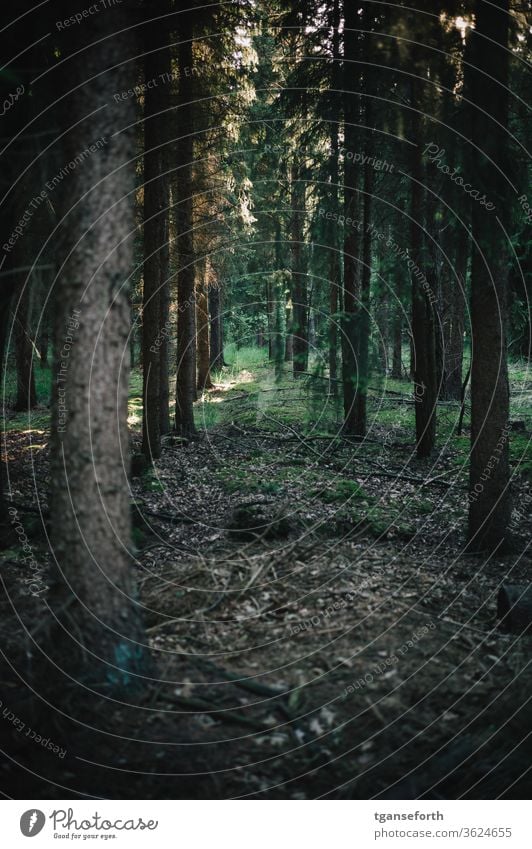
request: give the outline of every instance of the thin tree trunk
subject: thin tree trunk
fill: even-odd
[[[164,307],[161,303],[161,288],[163,267],[165,263],[167,236],[166,220],[168,213],[168,181],[164,174],[163,149],[165,127],[168,119],[164,112],[167,102],[168,85],[160,82],[150,87],[152,80],[160,81],[161,75],[167,71],[167,60],[168,50],[158,50],[164,30],[159,20],[146,24],[144,74],[146,83],[145,102],[144,203],[144,267],[142,343],[143,351],[143,434],[142,451],[148,461],[159,458],[161,450],[161,350]]]
[[[74,127],[64,137],[63,157],[67,163],[86,147],[88,139],[105,138],[105,150],[93,154],[65,180],[64,211],[68,212],[61,234],[61,264],[56,284],[56,379],[54,383],[51,447],[51,536],[55,577],[49,600],[57,625],[46,652],[67,674],[106,694],[126,694],[143,685],[142,675],[150,668],[150,658],[134,596],[130,541],[130,509],[125,450],[128,444],[127,411],[129,369],[126,356],[130,316],[125,280],[133,262],[131,234],[135,226],[132,211],[135,107],[133,99],[125,99],[104,110],[109,91],[123,91],[134,86],[132,56],[136,55],[132,23],[124,7],[114,7],[93,18],[90,27],[79,26],[68,36],[72,57],[65,68],[73,94],[65,101],[64,128]],[[73,316],[78,324],[65,366],[60,360],[63,338]],[[69,10],[74,13],[83,11],[79,0]]]
[[[3,375],[7,350],[7,346],[11,328],[10,315],[10,305],[16,291],[20,276],[12,271],[17,259],[8,254],[2,266],[2,273],[5,275],[0,286],[0,374]],[[7,463],[3,456],[4,452],[0,456],[0,523],[9,520],[8,505],[6,497]],[[11,217],[9,208],[6,203],[4,210],[0,205],[0,219],[2,244],[8,239],[12,230],[13,220],[17,220],[13,214]]]
[[[356,349],[357,345],[356,328],[357,295],[358,291],[358,255],[359,239],[356,227],[346,227],[344,238],[344,295],[342,333],[342,371],[344,418],[344,431],[348,434],[356,434],[355,390],[357,377]],[[356,126],[359,122],[359,97],[356,91],[357,80],[353,70],[355,61],[358,57],[357,31],[360,27],[356,5],[346,0],[344,4],[345,30],[344,41],[345,61],[343,65],[343,80],[345,127],[345,146],[347,151],[357,151],[358,139]],[[358,173],[353,157],[346,157],[344,172],[344,218],[358,219]]]
[[[160,235],[161,241],[159,253],[159,322],[160,342],[159,365],[159,409],[160,413],[159,426],[161,436],[166,434],[171,430],[170,416],[169,359],[170,319],[170,254],[169,237],[170,215],[170,141],[173,137],[174,130],[172,120],[174,113],[170,111],[171,101],[171,90],[169,81],[160,85],[159,109],[161,113],[157,120],[160,136],[160,171],[159,180],[161,200],[160,213]],[[159,26],[159,44],[165,45],[164,49],[159,51],[162,78],[168,81],[171,77],[171,58],[170,47],[166,46],[169,39],[165,19]],[[164,14],[172,7],[168,0],[161,0],[160,14]]]
[[[210,375],[210,351],[209,328],[209,320],[206,277],[206,262],[204,259],[200,265],[199,275],[196,286],[196,315],[197,337],[197,390],[202,392],[213,387]]]
[[[179,115],[181,131],[177,144],[178,184],[177,227],[179,265],[177,278],[178,302],[178,322],[175,423],[177,433],[185,437],[196,435],[193,406],[196,395],[195,306],[194,243],[193,236],[193,169],[194,147],[193,141],[194,113],[193,105],[194,91],[190,72],[193,62],[191,13],[183,13],[180,17],[181,22],[180,41],[178,52],[179,82]]]
[[[357,375],[354,402],[354,415],[351,433],[358,436],[365,436],[367,426],[367,391],[369,376],[369,345],[370,323],[370,294],[372,251],[372,220],[373,167],[367,164],[364,168],[363,228],[362,245],[362,262],[360,294],[356,317],[356,329]],[[369,125],[369,108],[365,106],[366,124]]]
[[[308,304],[307,279],[304,256],[305,186],[301,179],[301,170],[293,164],[291,171],[291,203],[292,217],[291,228],[292,258],[292,302],[293,370],[294,376],[307,370],[308,360]]]
[[[40,278],[39,293],[40,303],[44,304],[41,309],[38,326],[38,337],[39,365],[41,369],[45,369],[49,368],[50,325],[49,310],[49,305],[46,301],[51,281],[46,273],[43,273]]]
[[[490,4],[476,0],[476,27],[472,34],[473,67],[469,69],[473,106],[472,139],[476,155],[473,166],[473,183],[481,187],[489,201],[495,204],[496,211],[487,211],[478,203],[473,203],[472,218],[473,249],[471,278],[472,282],[471,454],[470,472],[469,547],[475,550],[494,550],[505,545],[511,512],[509,453],[509,396],[506,331],[507,309],[507,240],[497,217],[507,222],[510,217],[508,208],[509,196],[505,175],[508,171],[506,130],[508,119],[508,46],[509,0],[495,0]]]
[[[329,233],[329,393],[337,395],[338,359],[338,329],[339,295],[342,286],[338,231],[335,222],[331,221]],[[330,122],[331,169],[330,175],[331,193],[331,207],[335,210],[339,205],[339,129],[338,116],[331,113]],[[340,60],[340,31],[341,17],[340,0],[334,0],[332,18],[332,46],[333,62],[332,81],[336,99],[341,88],[341,82],[342,78]]]
[[[393,321],[393,346],[392,371],[391,376],[395,379],[402,379],[402,309],[400,305],[397,305],[395,309],[395,313]]]
[[[415,265],[411,273],[412,295],[412,361],[415,390],[416,443],[418,457],[429,457],[434,447],[436,435],[436,371],[433,309],[430,299],[430,293],[417,277],[416,268],[422,273],[424,265],[422,253],[423,204],[421,146],[421,121],[417,111],[420,101],[418,84],[416,80],[412,84],[412,138],[417,141],[412,151],[411,194],[410,204],[412,261]]]
[[[18,299],[14,306],[14,327],[17,381],[17,395],[14,410],[21,411],[33,409],[37,403],[33,362],[34,350],[31,335],[31,284],[28,278],[24,284]]]
[[[49,335],[47,327],[41,334],[39,340],[40,367],[44,369],[49,367]]]
[[[161,435],[167,434],[171,428],[170,420],[169,361],[170,314],[170,296],[168,275],[165,280],[161,277],[159,297],[160,318],[159,323],[160,327],[159,396],[160,419],[159,426]],[[169,275],[169,265],[166,260],[164,263]],[[160,253],[167,251],[166,246]]]
[[[208,301],[210,326],[210,367],[211,371],[219,370],[223,365],[223,355],[221,333],[220,289],[218,285],[209,285]]]
[[[469,236],[461,227],[457,235],[456,259],[451,289],[452,294],[449,312],[449,326],[444,356],[444,370],[445,380],[444,397],[449,400],[460,400],[462,380],[465,317],[467,267],[469,250]]]
[[[0,77],[0,104],[10,103],[15,84],[22,87],[23,94],[11,108],[3,108],[1,118],[2,151],[0,155],[0,189],[2,193],[0,208],[0,245],[5,245],[13,238],[14,230],[35,194],[39,194],[43,188],[41,163],[36,146],[25,138],[25,129],[30,121],[33,133],[40,117],[39,131],[49,120],[48,104],[58,96],[58,81],[52,68],[48,68],[49,74],[36,74],[35,69],[41,67],[43,46],[42,33],[48,31],[51,16],[47,8],[24,2],[16,6],[16,15],[8,3],[2,6],[0,33],[0,54],[4,59],[4,69]],[[19,238],[7,249],[3,249],[0,261],[0,375],[4,374],[8,340],[16,333],[11,320],[17,296],[25,282],[27,272],[20,272],[20,268],[28,265],[35,256],[35,245],[40,245],[47,239],[35,234],[45,208],[39,207]],[[11,525],[5,494],[7,475],[5,453],[3,449],[0,453],[0,521],[7,519]],[[28,192],[20,178],[27,169]],[[23,51],[13,51],[16,44],[27,46]],[[60,196],[60,190],[56,189],[55,197]]]

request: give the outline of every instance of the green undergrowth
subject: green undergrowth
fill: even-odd
[[[321,360],[311,361],[308,367],[310,376],[293,377],[290,363],[284,363],[282,374],[276,376],[273,364],[269,362],[267,348],[237,347],[231,343],[225,350],[226,365],[214,375],[215,389],[202,394],[195,406],[196,425],[201,432],[232,425],[240,429],[290,436],[295,430],[302,436],[334,435],[339,431],[342,421],[342,405],[340,395],[329,394],[328,380],[323,378]],[[412,403],[412,382],[406,379],[400,380],[374,375],[370,380],[368,399],[368,436],[378,442],[386,434],[392,433],[395,440],[412,446],[414,440],[415,407]],[[510,458],[519,474],[530,476],[532,472],[532,459],[528,433],[532,428],[532,387],[529,364],[521,360],[510,363],[511,405],[511,419],[522,422],[526,432],[513,431],[510,438]],[[13,368],[7,370],[5,376],[5,407],[4,426],[7,431],[47,430],[50,424],[49,402],[52,376],[51,369],[35,369],[38,408],[30,412],[15,413],[10,409],[16,395],[16,374]],[[456,435],[459,404],[438,405],[437,445],[451,452],[453,462],[458,468],[467,465],[469,453],[469,410],[467,406],[461,436]],[[131,428],[140,431],[142,420],[142,372],[136,369],[130,375],[128,406],[128,421]],[[369,442],[363,447],[366,456],[371,449]],[[174,382],[171,378],[171,397]]]

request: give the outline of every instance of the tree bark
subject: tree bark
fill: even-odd
[[[363,437],[366,433],[367,423],[367,390],[369,378],[369,346],[370,324],[370,295],[372,252],[372,219],[373,167],[367,163],[364,167],[363,225],[362,246],[362,266],[360,278],[360,293],[356,310],[356,334],[357,376],[355,390],[353,420],[351,434]],[[370,116],[370,110],[366,104],[365,113],[365,123],[369,126]]]
[[[125,99],[104,110],[109,91],[123,92],[134,85],[132,57],[136,55],[131,22],[125,3],[93,18],[90,27],[79,26],[69,37],[68,79],[73,93],[65,100],[63,161],[71,161],[91,141],[104,138],[105,144],[73,171],[66,181],[60,251],[61,263],[56,285],[55,370],[51,444],[51,539],[56,573],[49,599],[57,626],[46,652],[73,680],[91,684],[93,692],[127,694],[142,686],[142,676],[150,667],[150,658],[134,596],[130,541],[129,491],[124,453],[127,449],[128,358],[127,350],[130,315],[125,281],[133,263],[131,234],[135,226],[132,211],[134,184],[134,100]],[[74,339],[65,359],[65,330],[71,329]],[[68,11],[81,12],[83,3],[79,0]]]
[[[339,299],[342,284],[341,277],[341,267],[337,226],[332,219],[329,231],[329,370],[329,393],[337,396],[338,360],[338,325]],[[330,175],[331,199],[331,208],[335,210],[339,207],[339,124],[337,115],[331,114],[330,121],[331,170]],[[334,0],[332,14],[332,50],[333,60],[332,83],[336,99],[341,88],[342,77],[340,61],[340,31],[341,17],[340,0]]]
[[[205,259],[200,265],[200,269],[196,286],[196,315],[197,337],[197,388],[199,392],[212,388],[213,384],[210,375],[210,354],[209,321],[207,290],[207,286],[205,278],[206,266]]]
[[[14,327],[17,381],[17,395],[15,405],[15,410],[22,411],[33,409],[37,403],[33,362],[34,350],[31,335],[31,314],[32,296],[30,279],[26,279],[17,301],[14,306]]]
[[[161,246],[159,252],[159,323],[161,336],[159,366],[159,405],[160,415],[159,426],[161,435],[167,434],[171,430],[170,415],[169,357],[171,331],[170,314],[170,252],[169,237],[171,192],[170,179],[171,153],[170,141],[173,137],[171,102],[171,82],[164,82],[160,88],[159,108],[162,114],[158,121],[160,125],[161,163],[161,172],[159,178],[161,193]],[[166,45],[169,40],[166,24],[164,19],[160,28],[159,42],[166,46],[161,52],[161,72],[166,80],[171,79],[171,56],[170,47]],[[171,7],[169,0],[162,0],[161,13],[167,12]]]
[[[167,40],[166,23],[156,20],[145,25],[145,43],[144,74],[146,83],[144,117],[145,146],[144,159],[144,270],[142,342],[143,364],[143,433],[142,452],[149,462],[159,457],[161,450],[160,433],[169,431],[168,412],[167,320],[168,308],[168,223],[169,189],[167,162],[166,130],[168,122],[169,84],[164,77],[170,73],[169,48],[159,49]],[[157,11],[161,13],[166,9],[166,0],[159,0]]]
[[[472,140],[475,152],[472,181],[496,207],[490,212],[478,203],[473,203],[472,218],[473,249],[471,278],[472,286],[471,447],[468,544],[471,549],[492,551],[506,546],[511,507],[509,457],[509,394],[506,343],[508,251],[507,239],[499,220],[509,222],[509,195],[505,177],[508,172],[507,149],[508,97],[508,48],[509,0],[495,0],[490,4],[476,0],[476,29],[471,33],[473,66],[470,71],[473,108],[472,119]]]
[[[169,361],[170,319],[170,296],[168,275],[169,271],[169,265],[166,261],[167,276],[164,281],[161,275],[160,296],[159,301],[160,317],[159,322],[160,330],[159,393],[159,404],[160,412],[159,427],[161,436],[166,434],[171,430],[170,418]],[[166,245],[162,252],[168,249]]]
[[[179,266],[177,274],[178,321],[175,424],[177,433],[185,437],[193,437],[196,433],[194,419],[193,404],[196,397],[195,306],[194,244],[193,235],[193,168],[194,148],[193,139],[194,117],[193,100],[194,96],[191,72],[193,61],[192,39],[193,35],[191,13],[183,13],[180,17],[181,24],[178,54],[179,82],[179,106],[178,113],[182,130],[177,142],[178,188],[178,202],[176,219],[177,229]]]
[[[209,320],[210,320],[210,365],[211,371],[219,370],[223,365],[223,356],[221,332],[221,322],[222,320],[220,306],[220,290],[218,285],[210,284],[208,292]]]
[[[419,281],[415,266],[411,272],[412,300],[412,361],[415,396],[416,440],[418,457],[429,457],[434,447],[436,436],[436,406],[437,398],[435,341],[433,308],[430,298],[430,291]],[[420,108],[419,84],[415,79],[412,83],[412,139],[416,141],[412,151],[412,161],[410,207],[411,229],[410,240],[412,256],[411,260],[422,273],[424,265],[422,253],[423,241],[423,175],[421,155],[422,147],[422,130],[420,116],[417,110]],[[414,67],[417,68],[417,54],[414,50]]]
[[[39,342],[40,363],[40,367],[44,369],[49,367],[49,360],[48,356],[49,350],[49,339],[48,332],[46,331],[41,334]]]
[[[451,300],[449,306],[449,324],[446,335],[444,353],[444,399],[460,401],[461,394],[464,344],[465,314],[467,283],[467,270],[469,250],[469,237],[462,227],[456,235],[457,240],[455,257],[454,273],[450,288],[451,294]]]
[[[359,284],[358,263],[359,236],[355,226],[344,228],[344,296],[342,330],[342,371],[344,418],[343,431],[350,435],[356,433],[355,391],[357,379],[356,346],[357,348],[356,327],[357,297]],[[356,90],[355,61],[358,57],[357,32],[360,26],[356,5],[346,0],[344,4],[345,26],[343,76],[345,131],[344,131],[346,151],[356,151],[358,140],[356,126],[359,122],[359,96]],[[353,157],[346,157],[344,171],[344,218],[350,217],[356,222],[358,215],[358,173]]]
[[[302,178],[301,169],[293,165],[291,171],[291,207],[292,219],[291,223],[292,269],[292,330],[293,370],[294,376],[307,370],[308,362],[308,300],[306,266],[304,255],[305,186]]]
[[[402,310],[400,306],[396,306],[393,324],[393,343],[392,366],[392,378],[401,380],[402,376]]]

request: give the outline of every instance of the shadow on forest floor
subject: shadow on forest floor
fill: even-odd
[[[462,554],[466,513],[467,438],[452,436],[454,408],[442,405],[439,448],[431,462],[415,460],[408,384],[387,384],[371,393],[369,439],[354,443],[340,433],[338,399],[324,393],[319,376],[276,382],[270,369],[260,363],[252,368],[223,370],[214,388],[196,404],[200,439],[189,443],[166,436],[162,457],[150,473],[131,480],[136,568],[147,631],[161,679],[136,706],[102,706],[76,694],[63,700],[74,719],[51,712],[35,697],[30,704],[20,680],[31,680],[38,653],[23,633],[43,616],[43,599],[31,595],[15,539],[3,554],[2,634],[5,678],[0,739],[9,759],[3,764],[4,792],[16,797],[51,798],[72,794],[122,798],[238,797],[281,798],[419,798],[519,798],[530,794],[529,662],[532,638],[501,632],[496,619],[496,596],[501,583],[530,583],[530,556],[509,555],[487,560]],[[48,558],[34,499],[33,484],[45,498],[48,456],[46,430],[13,432],[6,443],[16,501],[35,508],[24,513],[24,526],[46,578]],[[517,536],[521,552],[530,541],[530,407],[518,407],[526,428],[512,439]],[[25,732],[28,728],[67,751],[62,757]],[[132,447],[138,451],[137,408],[132,411]],[[10,713],[25,723],[21,732]]]

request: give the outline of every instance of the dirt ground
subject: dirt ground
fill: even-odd
[[[488,559],[464,554],[466,471],[449,443],[430,464],[413,458],[412,434],[375,425],[365,445],[314,429],[309,435],[277,416],[284,404],[282,394],[246,416],[249,398],[213,392],[208,403],[231,404],[234,411],[209,424],[198,440],[187,444],[168,436],[154,472],[131,480],[136,567],[147,632],[158,670],[157,679],[134,703],[97,703],[77,692],[48,698],[30,695],[32,675],[39,660],[40,623],[46,615],[46,593],[32,593],[13,531],[2,560],[2,699],[0,728],[2,792],[10,797],[221,798],[527,798],[531,791],[530,697],[532,636],[506,633],[495,616],[500,585],[530,583],[531,485],[527,475],[515,477],[514,553]],[[50,567],[35,488],[44,494],[48,461],[47,432],[10,433],[6,446],[14,496],[45,585]],[[67,754],[53,753],[49,740]],[[132,430],[133,451],[139,436]]]

